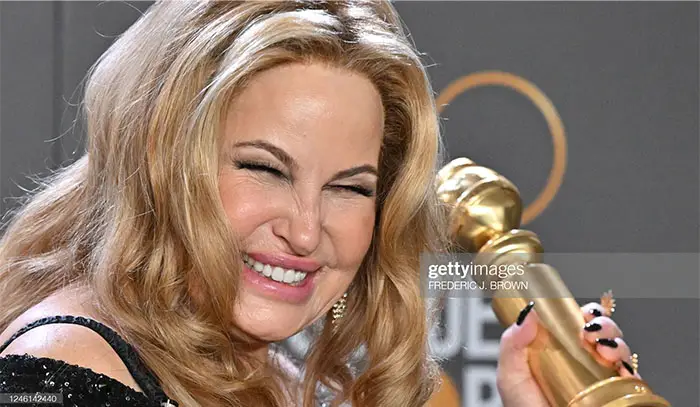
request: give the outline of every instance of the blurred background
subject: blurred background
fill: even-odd
[[[456,80],[485,71],[504,71],[533,83],[552,101],[564,125],[567,151],[563,176],[554,196],[525,227],[538,233],[548,253],[699,253],[699,197],[700,181],[698,133],[699,4],[695,2],[519,2],[401,1],[395,3],[428,67],[436,96]],[[3,213],[15,205],[14,199],[33,186],[27,175],[41,175],[82,155],[83,139],[80,126],[72,131],[85,73],[101,54],[152,2],[30,1],[0,1],[0,206]],[[555,149],[562,146],[554,142],[541,111],[526,97],[505,87],[491,86],[463,91],[441,110],[449,158],[466,156],[503,174],[517,185],[526,204],[533,202],[547,184]],[[615,317],[633,351],[640,354],[640,373],[653,389],[676,406],[699,406],[700,302],[697,297],[668,296],[664,298],[619,298]],[[485,299],[451,299],[450,311],[444,314],[439,335],[431,341],[449,379],[445,390],[453,390],[441,405],[469,407],[501,406],[494,381],[499,337],[502,331]],[[600,293],[613,287],[600,280]],[[579,298],[581,304],[597,298]]]

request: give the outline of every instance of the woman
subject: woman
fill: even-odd
[[[15,217],[3,238],[0,254],[1,372],[2,392],[63,392],[66,405],[193,406],[313,406],[318,381],[337,391],[337,400],[360,406],[425,406],[440,377],[426,347],[428,323],[419,290],[418,257],[421,251],[444,248],[444,219],[432,186],[440,160],[438,124],[429,82],[418,57],[401,28],[397,14],[388,2],[162,2],[155,3],[100,59],[89,74],[84,105],[88,137],[86,154],[51,180]],[[506,407],[547,405],[527,369],[525,347],[536,331],[536,313],[525,316],[503,335],[499,384]],[[289,337],[324,317],[327,322],[308,356],[303,381],[271,355],[269,344]],[[347,370],[346,361],[360,345],[367,349],[368,363],[360,373]],[[611,363],[618,363],[630,351],[618,337],[618,349],[600,349]],[[622,336],[610,318],[599,316],[597,322],[603,329],[590,335]]]

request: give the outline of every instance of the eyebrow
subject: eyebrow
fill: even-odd
[[[254,140],[250,141],[244,141],[236,143],[233,147],[253,147],[265,150],[273,155],[293,171],[297,170],[299,167],[298,163],[285,151],[271,143],[263,140]],[[349,177],[363,173],[369,173],[378,177],[378,170],[373,165],[365,164],[339,171],[330,179],[333,181]]]

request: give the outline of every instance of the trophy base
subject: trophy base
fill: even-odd
[[[601,381],[586,389],[580,393],[569,403],[567,407],[670,407],[670,403],[652,392],[646,382],[635,377],[612,377]]]

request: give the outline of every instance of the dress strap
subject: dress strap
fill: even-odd
[[[49,324],[66,323],[81,325],[86,327],[98,333],[109,344],[122,360],[130,373],[134,379],[148,397],[156,400],[164,405],[177,406],[177,403],[169,399],[160,386],[159,382],[151,371],[145,365],[134,348],[113,330],[105,325],[97,321],[86,317],[67,315],[59,315],[42,318],[30,323],[17,331],[0,347],[0,353],[9,346],[11,342],[24,333],[36,327]]]

